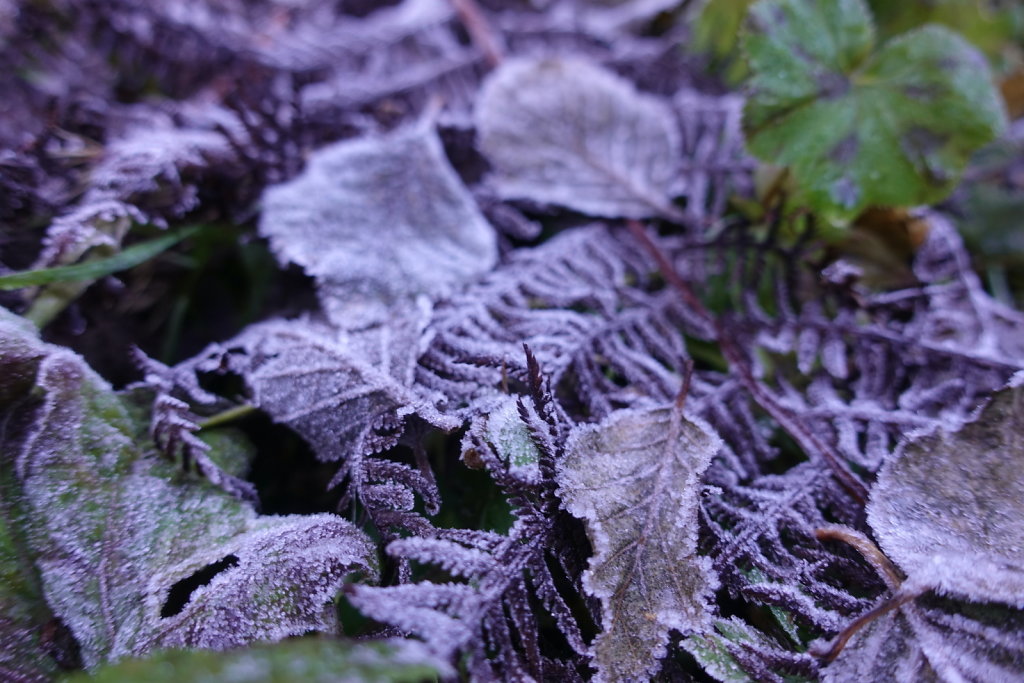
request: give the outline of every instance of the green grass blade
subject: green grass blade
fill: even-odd
[[[0,276],[0,290],[11,290],[66,281],[94,280],[119,271],[132,268],[154,257],[183,240],[197,233],[204,226],[194,225],[173,231],[154,239],[134,245],[109,257],[78,264],[13,273]]]

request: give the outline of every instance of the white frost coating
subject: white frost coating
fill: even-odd
[[[334,626],[329,603],[346,575],[355,570],[375,571],[374,544],[352,524],[334,515],[262,517],[231,496],[204,483],[183,481],[175,466],[146,449],[140,435],[145,429],[133,423],[122,401],[75,353],[43,343],[13,316],[0,314],[0,365],[18,372],[18,378],[6,376],[5,391],[33,392],[41,403],[16,453],[3,454],[16,480],[9,488],[26,511],[25,532],[49,607],[70,629],[79,643],[85,665],[173,646],[223,649],[257,640],[275,639]],[[178,614],[161,615],[172,585],[231,554],[238,563],[214,575],[208,585],[195,589]]]
[[[579,426],[570,437],[564,458],[558,463],[558,493],[570,513],[584,521],[595,552],[583,577],[585,589],[601,601],[603,629],[592,647],[598,670],[597,681],[644,680],[656,671],[673,628],[685,634],[707,630],[710,620],[707,606],[717,582],[708,560],[696,555],[700,478],[723,442],[704,421],[674,415],[672,410],[664,408],[644,411],[624,410],[615,412],[598,425]]]
[[[883,550],[917,583],[951,594],[977,601],[996,601],[1024,608],[1024,465],[1024,374],[1019,373],[1007,388],[997,393],[976,419],[956,431],[939,430],[907,441],[881,469],[867,506],[868,520]]]
[[[639,93],[631,83],[594,64],[580,60],[551,58],[540,60],[508,60],[491,75],[481,89],[475,114],[481,149],[494,168],[493,181],[502,197],[558,205],[596,216],[643,218],[653,216],[680,217],[670,200],[678,191],[681,139],[669,107],[655,97]]]
[[[421,295],[438,296],[461,282],[488,271],[498,259],[495,233],[446,159],[437,134],[423,123],[385,136],[342,141],[316,151],[302,174],[290,182],[266,189],[259,229],[269,240],[280,261],[296,263],[317,280],[324,309],[335,323],[348,329],[389,319],[389,305]]]
[[[892,681],[943,681],[951,683],[970,681],[1019,681],[1024,677],[1024,616],[1020,611],[1002,607],[988,607],[978,610],[953,602],[941,606],[945,609],[919,604],[916,600],[871,621],[856,633],[835,661],[821,671],[824,683],[844,683],[851,681],[870,683],[888,683]],[[970,617],[955,612],[972,613]]]

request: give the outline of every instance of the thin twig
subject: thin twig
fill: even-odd
[[[504,50],[500,36],[496,33],[475,0],[451,0],[460,20],[467,31],[473,43],[483,54],[488,64],[491,68],[497,67],[503,60]]]
[[[844,542],[857,550],[876,571],[886,584],[889,589],[895,591],[899,588],[903,581],[901,576],[887,556],[864,534],[851,528],[840,525],[832,525],[816,529],[815,536],[818,540],[835,540]]]

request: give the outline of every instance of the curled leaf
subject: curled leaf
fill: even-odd
[[[229,648],[257,640],[275,640],[309,631],[335,629],[333,598],[345,576],[354,571],[375,572],[374,545],[360,530],[336,515],[260,516],[237,499],[205,483],[183,481],[173,465],[162,459],[119,397],[76,354],[44,343],[16,317],[0,310],[0,364],[4,369],[0,405],[3,421],[20,425],[18,439],[6,444],[2,456],[5,505],[21,512],[13,520],[25,538],[24,572],[37,577],[48,606],[75,637],[85,667],[162,647]]]

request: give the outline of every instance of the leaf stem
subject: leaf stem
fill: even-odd
[[[630,231],[655,261],[662,274],[687,305],[712,328],[722,353],[740,381],[758,404],[797,441],[809,457],[823,459],[831,469],[833,474],[849,495],[863,505],[867,500],[867,488],[844,466],[842,457],[795,414],[785,408],[759,383],[747,358],[726,333],[719,319],[711,314],[696,295],[688,282],[682,278],[666,256],[650,237],[640,222],[636,220],[628,220],[627,224]]]
[[[478,4],[473,0],[450,0],[459,18],[469,35],[472,42],[483,54],[488,64],[492,68],[496,67],[502,62],[504,50],[500,38],[484,15]]]
[[[924,588],[915,586],[910,588],[902,588],[883,601],[848,624],[830,643],[827,650],[822,650],[812,647],[810,652],[827,663],[832,662],[839,655],[853,635],[870,622],[899,607],[913,600],[924,592]]]
[[[898,590],[902,583],[903,579],[893,564],[871,539],[864,534],[854,529],[840,525],[832,525],[814,530],[817,540],[832,540],[844,542],[858,551],[864,558],[878,573],[890,590]]]
[[[218,427],[256,412],[258,409],[255,405],[246,403],[231,408],[214,415],[198,424],[201,431]]]

